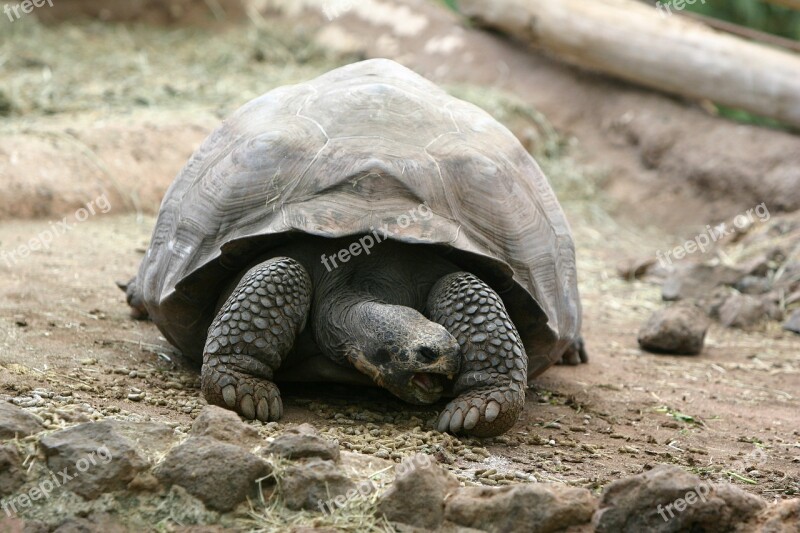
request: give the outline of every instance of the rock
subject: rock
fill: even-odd
[[[377,513],[386,517],[389,521],[402,523],[421,528],[434,529],[440,527],[444,519],[445,501],[448,495],[455,492],[460,486],[456,476],[445,470],[429,456],[420,454],[405,460],[395,467],[396,476],[394,481],[381,497],[378,506]]]
[[[782,501],[769,506],[765,509],[752,521],[747,524],[746,530],[755,533],[797,533],[800,529],[800,499],[796,498],[795,499]]]
[[[160,484],[157,478],[150,472],[139,472],[127,486],[128,491],[137,492],[155,492],[159,490]]]
[[[649,270],[655,263],[655,258],[630,258],[625,260],[624,260],[617,265],[617,274],[623,279],[629,281],[639,279],[647,274]]]
[[[718,309],[719,320],[724,326],[742,329],[752,329],[768,316],[764,304],[760,299],[734,291],[730,295]]]
[[[0,446],[0,497],[4,497],[13,493],[25,483],[26,477],[25,472],[20,467],[20,458],[16,446],[9,444]]]
[[[785,330],[800,334],[800,309],[793,311],[792,313],[784,323],[782,327]]]
[[[674,301],[686,299],[704,299],[718,287],[737,283],[745,274],[739,269],[721,265],[689,264],[678,266],[667,278],[662,286],[662,299],[666,301]]]
[[[44,429],[40,421],[36,416],[21,408],[7,402],[0,401],[0,440],[5,440],[17,438],[22,438],[39,432]]]
[[[696,355],[702,352],[705,337],[709,324],[707,317],[696,307],[689,305],[675,305],[656,311],[638,333],[638,342],[642,349],[653,352],[661,353],[688,355]]]
[[[766,278],[748,275],[739,280],[735,285],[736,289],[743,294],[756,295],[764,294],[768,292],[772,289],[771,281]]]
[[[5,533],[29,533],[27,525],[29,524],[18,518],[8,516],[4,513],[0,515],[0,532]],[[49,528],[45,528],[41,533],[49,533]]]
[[[292,510],[320,510],[324,512],[332,512],[360,494],[355,484],[332,461],[312,458],[306,462],[293,465],[287,468],[281,481],[281,489],[286,507]],[[374,490],[370,483],[369,492]]]
[[[155,468],[153,473],[160,482],[167,486],[177,485],[182,487],[193,496],[200,500],[209,508],[223,512],[231,510],[250,495],[256,494],[258,487],[257,480],[268,476],[271,472],[271,466],[264,460],[241,447],[209,437],[199,437],[193,436],[171,450],[160,464]]]
[[[765,315],[770,320],[777,321],[781,321],[785,318],[784,309],[785,303],[783,299],[785,295],[782,291],[773,291],[756,297],[761,300]]]
[[[587,489],[570,487],[557,484],[520,484],[498,487],[472,487],[462,488],[446,502],[445,519],[459,525],[487,531],[494,531],[528,533],[532,531],[543,533],[562,531],[570,527],[589,523],[598,503]]]
[[[268,445],[264,451],[265,454],[272,454],[289,459],[297,459],[315,457],[327,460],[338,461],[340,457],[340,451],[337,443],[320,437],[311,424],[303,424],[297,427],[287,430]]]
[[[177,436],[172,428],[164,424],[153,422],[135,422],[120,420],[109,419],[105,422],[111,425],[115,432],[127,438],[136,445],[136,448],[145,456],[160,456],[176,442]]]
[[[780,252],[776,250],[774,250],[769,253],[762,253],[736,266],[749,276],[760,278],[766,277],[776,266],[774,262]]]
[[[85,518],[77,517],[69,518],[54,530],[53,533],[128,533],[129,529],[123,526],[108,514],[95,513]]]
[[[785,303],[788,307],[796,303],[800,302],[800,291],[796,291],[791,294],[785,298]]]
[[[674,465],[660,465],[642,474],[613,482],[606,487],[601,498],[600,507],[592,519],[597,533],[653,531],[658,532],[701,531],[708,533],[733,531],[737,525],[746,521],[758,513],[765,505],[761,499],[729,484],[712,485]]]
[[[235,412],[216,406],[205,406],[194,422],[191,431],[192,436],[202,436],[214,438],[221,441],[239,445],[255,446],[262,442],[257,429],[244,423]]]
[[[59,483],[67,489],[88,499],[93,499],[104,493],[125,489],[130,481],[140,472],[146,470],[149,466],[148,462],[138,451],[134,443],[116,430],[112,421],[102,421],[93,423],[86,423],[46,435],[40,440],[39,444],[46,457],[48,467],[57,477]]]

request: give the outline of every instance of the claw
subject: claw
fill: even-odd
[[[251,420],[255,418],[255,408],[252,396],[248,394],[243,397],[240,403],[240,407],[241,411],[245,418]]]
[[[261,398],[258,403],[257,408],[257,419],[264,422],[267,422],[269,418],[269,411],[268,402],[266,398]]]
[[[500,412],[501,408],[499,403],[495,401],[490,401],[486,407],[485,412],[485,418],[487,422],[493,422],[498,416]]]
[[[463,425],[464,429],[469,430],[473,429],[477,424],[480,418],[480,411],[476,406],[472,406],[464,419]]]
[[[236,389],[234,385],[227,385],[222,389],[222,393],[223,399],[226,404],[230,408],[234,408],[236,401]]]
[[[282,416],[282,403],[280,397],[275,396],[270,399],[269,419],[273,420],[279,420]]]
[[[463,421],[463,413],[461,409],[462,408],[458,408],[452,416],[450,420],[450,424],[449,426],[451,432],[455,433],[461,430]]]
[[[441,414],[439,420],[437,428],[439,432],[445,432],[449,430],[452,413],[446,408]]]

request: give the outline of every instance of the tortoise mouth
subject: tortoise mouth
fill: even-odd
[[[442,377],[440,374],[424,373],[414,373],[410,381],[410,385],[418,389],[426,395],[440,395],[444,389],[442,381]]]

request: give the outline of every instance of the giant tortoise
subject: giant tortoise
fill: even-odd
[[[507,129],[478,107],[452,97],[436,85],[391,60],[376,59],[341,67],[306,83],[278,88],[244,105],[205,140],[165,194],[150,245],[135,278],[127,285],[128,302],[140,316],[148,316],[185,356],[201,363],[201,387],[206,400],[262,422],[280,419],[283,407],[276,382],[295,380],[377,384],[413,404],[430,404],[449,394],[453,398],[438,418],[438,430],[482,436],[501,434],[513,425],[523,408],[527,382],[567,354],[572,361],[584,360],[573,239],[559,203],[536,162]]]

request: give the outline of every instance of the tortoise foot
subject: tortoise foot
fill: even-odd
[[[492,388],[472,390],[459,396],[448,404],[439,416],[437,426],[438,431],[465,434],[472,436],[486,437],[499,435],[509,430],[517,420],[524,407],[525,394],[521,387],[516,386],[505,388]]]
[[[282,417],[283,407],[278,387],[272,382],[226,368],[223,373],[214,368],[204,365],[201,378],[202,390],[205,397],[209,403],[233,410],[245,418],[250,420],[257,419],[263,422],[276,421]]]

